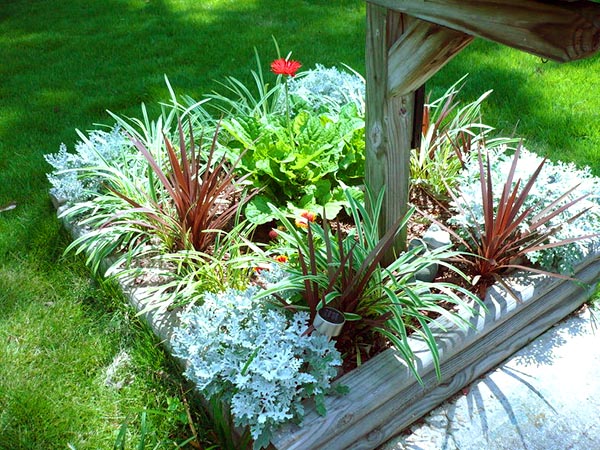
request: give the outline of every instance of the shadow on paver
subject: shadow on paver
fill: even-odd
[[[583,320],[572,320],[562,326],[565,333],[546,333],[546,339],[537,339],[529,344],[527,347],[514,357],[514,361],[520,365],[529,366],[534,366],[539,367],[543,365],[551,365],[554,361],[554,354],[553,350],[567,344],[569,336],[580,336],[586,333],[590,326]]]

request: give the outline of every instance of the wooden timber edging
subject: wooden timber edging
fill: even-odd
[[[392,438],[468,384],[500,363],[582,305],[592,294],[594,285],[600,281],[600,248],[578,266],[575,274],[576,282],[520,273],[506,280],[520,296],[520,303],[496,284],[490,288],[484,301],[487,310],[469,320],[473,328],[461,329],[446,319],[438,319],[435,333],[439,346],[442,380],[436,378],[432,357],[424,342],[415,338],[408,339],[417,357],[416,363],[424,384],[419,384],[409,370],[406,364],[394,349],[388,349],[337,381],[349,388],[349,394],[326,397],[326,416],[320,416],[311,401],[305,401],[305,415],[302,425],[286,424],[274,434],[271,448],[278,450],[327,450],[358,449],[371,450]],[[150,313],[143,314],[144,319],[170,352],[171,333],[179,325],[176,312]],[[153,300],[147,288],[134,286],[128,283],[119,283],[122,291],[136,311],[141,311]],[[63,219],[64,225],[75,239],[82,235],[83,229]],[[62,208],[55,202],[59,215]],[[179,360],[181,367],[185,367],[185,361]]]
[[[271,442],[279,450],[321,449],[326,450],[358,449],[372,450],[396,435],[465,386],[500,363],[579,307],[591,296],[593,287],[600,277],[600,253],[595,253],[578,266],[575,276],[578,282],[522,274],[507,280],[519,294],[522,300],[518,302],[497,285],[489,289],[484,302],[488,310],[471,319],[472,328],[463,330],[445,320],[439,320],[440,327],[435,333],[440,349],[441,380],[437,381],[431,356],[424,343],[418,339],[409,339],[417,357],[417,366],[423,380],[423,385],[418,383],[396,351],[388,349],[341,378],[338,382],[349,387],[349,393],[344,396],[326,398],[327,416],[319,416],[313,406],[307,406],[302,426],[288,424],[278,430]]]

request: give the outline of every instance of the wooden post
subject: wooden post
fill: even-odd
[[[406,213],[408,202],[410,145],[412,136],[414,91],[402,96],[389,95],[388,86],[388,51],[404,30],[403,19],[408,18],[399,13],[367,3],[366,84],[366,164],[365,181],[367,186],[375,196],[385,187],[385,195],[382,215],[379,219],[380,236],[401,216]],[[405,231],[396,243],[395,250],[399,251],[405,249]],[[391,253],[386,259],[388,263],[394,259]]]
[[[380,236],[384,234],[399,217],[403,217],[408,210],[411,143],[419,141],[412,138],[415,132],[420,132],[422,116],[415,113],[415,92],[446,63],[472,40],[471,36],[437,25],[425,22],[386,8],[367,2],[366,84],[366,161],[365,184],[375,196],[385,187],[384,203],[379,223]],[[393,247],[396,253],[405,249],[406,235],[404,230]],[[391,262],[395,256],[391,252],[384,262]]]

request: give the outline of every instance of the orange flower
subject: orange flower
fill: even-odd
[[[300,216],[310,222],[315,222],[317,215],[313,212],[307,211],[303,211]]]
[[[308,223],[311,222],[315,222],[317,216],[315,213],[308,211],[303,211],[300,215],[300,217],[295,220],[295,225],[300,228],[308,228]]]
[[[308,228],[308,223],[307,219],[300,217],[302,218],[297,218],[295,221],[295,225],[299,228],[304,228],[304,229]]]
[[[303,65],[297,61],[293,60],[289,60],[282,58],[274,60],[271,64],[271,71],[276,74],[281,75],[288,75],[294,77],[299,68]]]
[[[275,257],[275,260],[280,263],[286,263],[288,261],[288,257],[285,255],[277,255],[279,256]]]

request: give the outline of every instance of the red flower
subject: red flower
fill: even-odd
[[[311,222],[315,222],[317,216],[315,213],[308,211],[303,211],[300,215],[300,217],[295,220],[295,225],[300,228],[308,228],[308,223]]]
[[[298,61],[293,60],[289,60],[282,58],[274,60],[271,64],[271,71],[276,74],[281,75],[288,75],[294,77],[299,68],[302,66]]]
[[[277,255],[279,256],[275,257],[275,260],[280,263],[286,263],[288,261],[288,257],[285,255]]]

